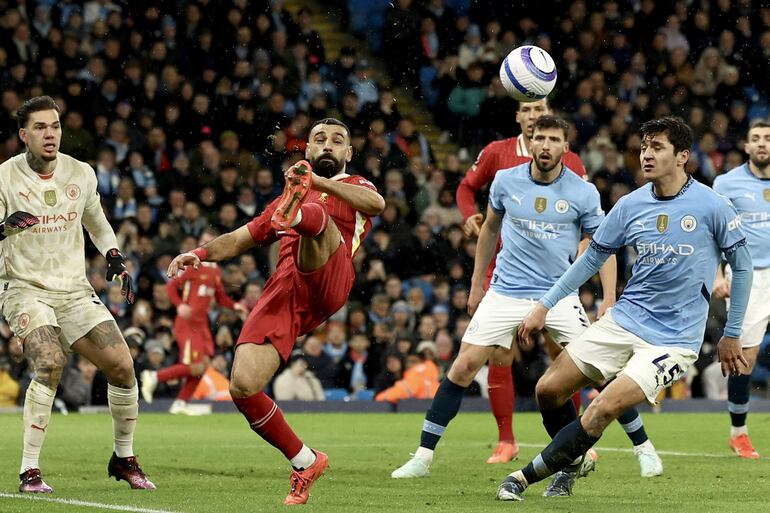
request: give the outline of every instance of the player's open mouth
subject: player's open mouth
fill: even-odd
[[[648,172],[649,172],[653,171],[655,167],[654,164],[645,164],[643,167],[643,171]]]
[[[47,144],[43,145],[43,148],[49,151],[54,151],[56,147],[56,145],[54,144]]]

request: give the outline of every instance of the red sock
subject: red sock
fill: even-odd
[[[157,371],[157,376],[158,382],[163,382],[175,379],[190,377],[191,375],[189,366],[184,364],[175,364],[168,367],[161,369]]]
[[[489,400],[492,412],[496,419],[498,427],[500,442],[512,442],[514,438],[512,430],[512,419],[514,404],[514,390],[511,365],[505,366],[490,365],[488,376],[488,388]]]
[[[580,415],[582,400],[581,394],[582,390],[578,390],[575,394],[574,393],[571,399],[575,407],[576,412]]]
[[[188,377],[185,383],[182,387],[178,393],[177,398],[178,399],[186,402],[192,397],[194,392],[201,380],[201,377]]]
[[[299,439],[285,420],[282,412],[275,402],[262,391],[246,398],[233,398],[235,405],[246,418],[251,428],[266,441],[281,451],[284,455],[289,460],[297,455],[303,447],[303,442]]]
[[[301,221],[296,225],[291,227],[301,235],[309,237],[315,237],[321,234],[326,229],[330,217],[323,206],[317,203],[306,203],[299,208],[302,215]]]

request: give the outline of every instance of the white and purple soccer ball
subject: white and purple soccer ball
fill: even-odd
[[[532,102],[545,98],[554,88],[557,77],[557,72],[554,60],[546,51],[536,46],[530,46],[517,47],[504,59],[500,69],[499,75],[503,85],[511,97],[521,102]]]

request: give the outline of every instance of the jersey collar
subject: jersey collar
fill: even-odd
[[[753,178],[756,179],[763,181],[770,181],[770,178],[766,178],[760,177],[754,174],[751,170],[748,162],[744,163],[743,167],[748,175]]]
[[[557,183],[564,175],[567,169],[562,160],[562,169],[559,175],[551,182],[543,182],[535,180],[532,175],[532,166],[534,161],[532,159],[527,166],[527,175],[531,182],[541,186],[549,186]]]
[[[530,155],[527,147],[525,143],[523,134],[517,138],[517,147],[518,155],[522,157],[530,157]]]
[[[670,196],[659,196],[655,194],[653,184],[650,184],[650,192],[653,198],[658,201],[669,201],[679,197],[684,194],[694,181],[692,175],[688,175],[688,178],[686,182],[678,192],[677,194]]]

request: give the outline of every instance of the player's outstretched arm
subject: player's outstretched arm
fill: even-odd
[[[230,259],[241,254],[256,245],[247,225],[245,225],[233,231],[221,235],[199,248],[191,252],[181,254],[173,259],[167,271],[167,275],[172,278],[176,276],[189,266],[193,266],[196,270],[202,261],[216,262]]]
[[[615,255],[611,255],[599,270],[600,279],[603,291],[602,302],[598,310],[598,318],[600,318],[605,314],[607,310],[615,304],[616,300],[617,272],[617,260]],[[578,248],[578,257],[582,255],[590,246],[591,236],[586,236],[581,241]]]
[[[472,277],[468,306],[469,313],[473,315],[484,295],[483,287],[486,281],[486,276],[487,270],[496,250],[496,246],[504,214],[496,212],[491,206],[488,206],[486,219],[482,225],[479,234],[474,262],[474,269]]]
[[[313,174],[312,181],[312,189],[334,196],[342,200],[356,210],[371,216],[379,215],[385,209],[385,202],[382,196],[374,190],[367,187],[347,183],[329,179]]]

